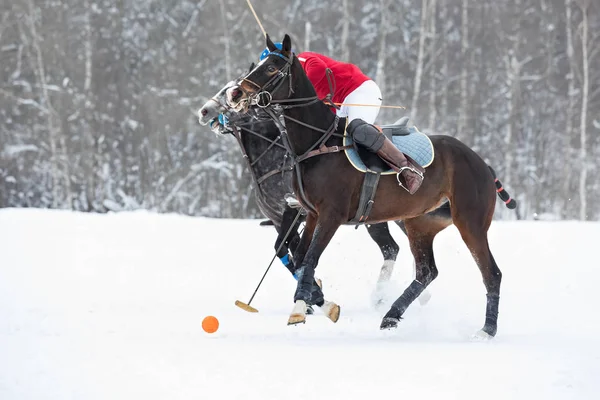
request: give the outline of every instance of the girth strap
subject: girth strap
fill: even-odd
[[[356,230],[360,224],[361,225],[366,224],[367,219],[368,219],[374,203],[374,199],[381,174],[381,172],[376,172],[371,170],[367,170],[364,176],[359,203],[355,217],[351,220],[349,222],[356,224]]]

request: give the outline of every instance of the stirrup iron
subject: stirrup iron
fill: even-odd
[[[421,179],[422,180],[424,180],[424,174],[420,171],[415,169],[415,168],[408,166],[404,166],[406,167],[400,167],[400,171],[396,173],[396,177],[399,185],[400,186],[410,193],[410,190],[406,187],[403,184],[400,179],[401,174],[404,170],[408,170],[413,172],[418,175]]]

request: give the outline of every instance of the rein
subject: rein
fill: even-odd
[[[279,147],[287,151],[286,147],[279,142],[282,138],[280,134],[275,140],[267,138],[267,137],[244,126],[253,122],[238,123],[237,125],[234,120],[234,122],[230,124],[232,127],[232,134],[237,140],[241,150],[243,157],[247,163],[253,179],[256,182],[257,190],[262,191],[260,184],[270,177],[291,168],[286,168],[284,160],[284,166],[274,169],[259,177],[256,173],[254,167],[258,162],[262,158],[275,146]],[[245,131],[270,143],[266,150],[261,153],[256,159],[250,160],[247,150],[242,140],[240,129]]]
[[[334,120],[327,130],[309,124],[274,110],[272,106],[276,105],[283,110],[308,106],[322,101],[326,105],[339,109],[340,107],[333,103],[332,99],[335,87],[332,71],[327,68],[326,73],[330,92],[323,101],[316,96],[301,98],[290,98],[273,101],[271,93],[279,89],[287,78],[289,85],[288,97],[294,93],[290,71],[293,61],[293,57],[287,57],[280,53],[273,52],[269,55],[281,57],[286,61],[286,65],[272,77],[262,86],[245,77],[240,80],[247,82],[259,90],[253,94],[246,93],[248,106],[255,101],[255,106],[264,111],[277,126],[281,133],[275,141],[271,141],[263,136],[244,128],[253,134],[271,142],[269,148],[263,152],[259,158],[265,155],[277,141],[282,140],[283,145],[277,143],[277,145],[284,148],[293,161],[289,166],[284,165],[257,178],[253,167],[258,159],[253,162],[249,161],[248,156],[235,123],[231,124],[234,128],[234,135],[238,141],[244,157],[247,161],[259,191],[260,184],[270,177],[280,173],[293,170],[295,171],[301,198],[312,212],[316,214],[316,208],[306,196],[301,177],[300,163],[312,157],[339,152],[354,147],[350,145],[342,146],[337,145],[329,146],[325,144],[332,136],[343,137],[343,135],[336,133],[338,126],[339,118],[336,114]],[[286,119],[310,129],[323,134],[307,151],[300,155],[296,154],[292,146],[285,124]],[[245,91],[242,87],[238,86],[241,90]]]
[[[326,134],[310,148],[310,150],[299,156],[295,156],[295,153],[289,151],[287,147],[281,143],[282,135],[273,140],[263,135],[244,126],[253,122],[238,123],[230,121],[233,130],[232,134],[237,140],[241,150],[243,157],[246,161],[256,183],[259,185],[271,176],[294,169],[295,164],[316,156],[341,151],[353,146],[325,146],[324,143],[332,136],[343,137],[343,135],[335,133],[335,129],[331,130],[325,130],[317,128],[291,117],[283,116],[283,117],[305,126]],[[291,154],[295,159],[290,166],[286,166],[284,160],[284,166],[272,170],[259,177],[256,174],[253,167],[263,157],[275,146],[286,150],[286,153]],[[241,133],[239,129],[243,130],[270,143],[267,149],[260,154],[256,159],[250,160],[247,150],[241,139]],[[278,119],[281,115],[274,115]],[[271,120],[273,120],[273,116],[269,115]],[[335,128],[335,124],[331,126]]]

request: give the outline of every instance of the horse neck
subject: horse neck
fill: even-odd
[[[319,101],[309,105],[291,108],[283,110],[285,115],[310,125],[321,130],[328,130],[335,121],[335,114],[323,102]],[[287,118],[286,117],[285,122],[288,133],[289,140],[293,148],[297,155],[301,154],[311,149],[324,135],[324,133],[299,124]],[[311,83],[305,75],[301,74],[297,79],[293,95],[290,99],[296,99],[309,98],[317,95]]]

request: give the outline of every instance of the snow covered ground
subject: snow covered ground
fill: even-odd
[[[440,276],[430,285],[431,301],[423,306],[413,303],[396,332],[378,330],[383,310],[376,310],[369,304],[383,258],[363,228],[341,227],[323,256],[316,274],[323,279],[326,296],[342,306],[341,320],[334,325],[317,309],[304,326],[287,327],[295,282],[276,259],[252,304],[261,311],[251,315],[234,306],[235,299],[247,302],[273,255],[274,229],[258,226],[258,221],[206,219],[138,212],[103,215],[90,215],[61,211],[0,209],[0,399],[146,399],[363,399],[367,398],[430,399],[600,399],[600,300],[597,289],[600,282],[600,263],[597,258],[600,223],[558,222],[494,222],[490,231],[491,248],[503,273],[498,336],[490,342],[473,342],[469,337],[484,325],[485,291],[477,268],[454,226],[442,231],[434,245]],[[392,279],[397,296],[411,280],[412,262],[405,238],[395,225],[390,228],[402,249]],[[205,315],[215,315],[221,322],[220,330],[211,336],[200,329]]]

